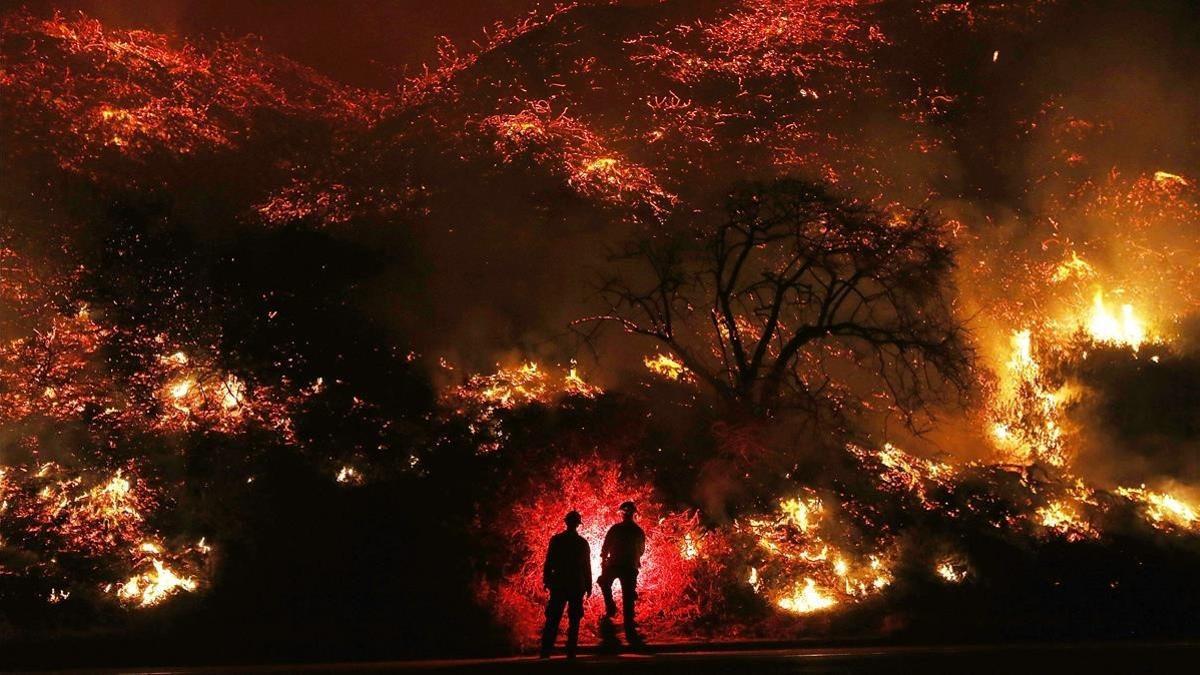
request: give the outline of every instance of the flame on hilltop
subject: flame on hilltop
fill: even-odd
[[[559,375],[531,360],[516,367],[502,368],[491,374],[472,374],[463,384],[445,389],[440,400],[456,414],[470,420],[470,429],[481,436],[479,447],[481,452],[489,452],[498,449],[506,436],[500,418],[502,412],[534,404],[551,405],[569,397],[591,399],[603,393],[603,389],[585,382],[573,364],[566,372]]]
[[[1144,516],[1157,528],[1170,531],[1174,529],[1186,531],[1200,532],[1200,511],[1194,506],[1174,495],[1148,490],[1143,486],[1136,488],[1121,487],[1117,489],[1116,493],[1142,506]]]
[[[1121,304],[1119,316],[1113,315],[1105,303],[1102,290],[1097,290],[1094,295],[1091,314],[1086,325],[1088,335],[1095,341],[1099,343],[1120,346],[1127,346],[1136,352],[1147,339],[1147,332],[1143,323],[1135,314],[1132,304]]]
[[[476,374],[470,376],[465,384],[453,388],[444,394],[444,399],[466,405],[474,404],[488,411],[510,409],[535,403],[550,403],[563,396],[580,396],[594,399],[602,390],[585,382],[574,367],[558,378],[537,363],[530,361],[516,367],[500,369],[490,375]]]
[[[1096,289],[1088,312],[1080,314],[1078,319],[1060,322],[1046,320],[1040,323],[1038,329],[1022,329],[1011,333],[1007,358],[995,372],[997,379],[988,409],[988,430],[995,447],[1006,460],[1025,464],[1041,461],[1057,467],[1068,467],[1071,457],[1071,440],[1068,436],[1066,407],[1078,393],[1069,380],[1059,375],[1051,376],[1040,359],[1046,357],[1052,366],[1065,360],[1087,358],[1086,345],[1079,341],[1079,335],[1092,344],[1128,349],[1135,354],[1152,339],[1145,323],[1130,304],[1121,304],[1119,313],[1114,313],[1105,300],[1103,290]],[[1091,278],[1095,270],[1073,252],[1072,257],[1055,268],[1054,277],[1056,281],[1072,278]]]

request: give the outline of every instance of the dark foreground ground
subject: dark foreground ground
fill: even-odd
[[[1156,673],[1195,672],[1200,663],[1200,643],[1113,643],[1105,644],[953,646],[925,647],[760,648],[695,649],[614,656],[582,655],[576,662],[568,662],[559,655],[547,662],[526,658],[404,662],[353,663],[209,668],[134,668],[96,672],[127,673],[206,673],[229,672],[264,673],[477,673],[481,675],[520,673],[552,673],[575,672],[599,675],[611,673],[703,675],[721,673],[787,674],[794,673],[1019,673],[1053,673],[1064,675],[1075,673]]]

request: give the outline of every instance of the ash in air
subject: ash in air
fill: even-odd
[[[218,660],[205,643],[246,661],[546,652],[564,613],[568,646],[763,639],[1003,640],[1195,637],[1200,553],[1200,354],[1196,341],[1200,301],[1200,75],[1200,11],[1184,1],[596,0],[541,6],[480,2],[443,25],[407,3],[314,3],[294,16],[178,0],[143,15],[114,4],[64,0],[0,13],[0,596],[12,663],[44,665],[46,643],[63,665]]]

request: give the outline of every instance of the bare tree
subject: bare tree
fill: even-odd
[[[716,226],[701,226],[682,236],[651,237],[632,243],[614,259],[634,272],[605,279],[601,289],[606,311],[580,321],[595,327],[617,321],[627,332],[652,338],[725,400],[758,414],[772,415],[786,408],[803,408],[817,415],[842,412],[881,395],[912,429],[917,415],[948,385],[962,391],[966,384],[971,355],[952,303],[953,256],[944,229],[923,211],[899,219],[834,197],[821,187],[793,179],[742,187],[731,194],[724,217]],[[878,393],[850,395],[856,383],[872,382]]]

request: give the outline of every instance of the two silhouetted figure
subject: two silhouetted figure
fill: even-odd
[[[548,547],[543,573],[543,585],[550,595],[546,608],[546,621],[542,635],[540,657],[548,658],[555,642],[564,607],[568,612],[567,657],[573,660],[577,652],[579,626],[582,618],[584,597],[591,595],[591,575],[590,548],[587,542],[577,531],[582,519],[578,512],[572,511],[565,516],[566,529],[552,537]],[[630,646],[642,646],[642,641],[636,630],[635,617],[636,587],[641,558],[645,550],[645,533],[634,521],[636,506],[631,502],[625,502],[619,507],[624,519],[610,528],[605,538],[601,555],[601,574],[597,581],[603,592],[606,610],[602,625],[612,632],[611,619],[618,611],[612,596],[612,583],[618,579],[621,584],[626,639]]]

